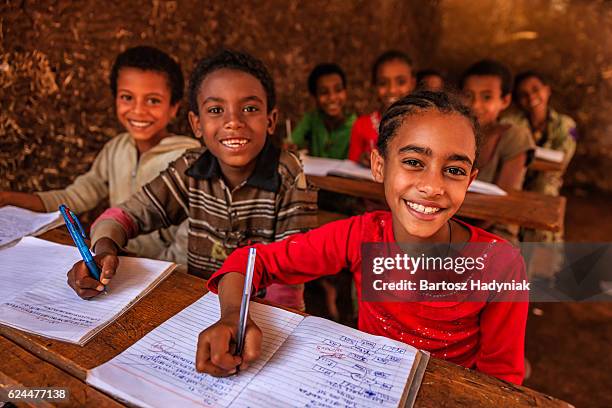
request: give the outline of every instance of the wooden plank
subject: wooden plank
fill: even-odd
[[[65,245],[69,245],[74,246],[74,242],[70,236],[66,227],[63,225],[56,228],[54,228],[38,236],[38,238],[44,239]]]
[[[541,172],[558,171],[563,171],[563,164],[549,161],[537,158],[534,159],[529,166],[529,170],[543,171]]]
[[[5,389],[11,387],[41,388],[46,387],[61,387],[69,390],[69,401],[46,401],[26,402],[14,403],[18,406],[35,407],[51,407],[55,406],[66,407],[123,407],[124,405],[119,403],[67,373],[30,353],[21,347],[6,338],[0,337],[0,350],[2,350],[2,357],[0,361],[0,388]]]
[[[566,200],[564,196],[549,196],[533,192],[521,191],[509,191],[507,196],[494,196],[472,193],[467,194],[463,204],[458,212],[460,216],[484,220],[489,220],[504,223],[516,224],[530,228],[547,230],[555,232],[562,230],[565,216]]]
[[[415,407],[556,407],[573,407],[572,405],[560,400],[525,387],[515,385],[481,373],[439,359],[431,358],[426,371],[415,403]]]
[[[507,196],[496,196],[473,193],[467,193],[463,204],[457,213],[459,216],[503,223],[517,224],[524,227],[547,230],[556,232],[563,228],[566,200],[561,196],[557,197],[549,196],[533,192],[521,191],[509,191]],[[384,190],[382,184],[367,180],[361,180],[329,176],[308,176],[308,180],[320,189],[353,196],[380,201],[384,201]]]

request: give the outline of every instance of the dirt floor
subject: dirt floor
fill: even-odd
[[[531,365],[531,376],[523,384],[531,388],[566,401],[577,407],[612,407],[612,303],[539,303],[530,305],[530,312],[527,326],[526,347],[526,356]],[[567,199],[566,224],[566,242],[612,242],[612,196],[605,196],[577,190],[563,192]],[[325,305],[324,291],[319,283],[313,282],[306,287],[307,312],[329,318],[331,317]],[[342,323],[352,325],[356,323],[350,316],[350,299],[339,294],[338,304]],[[347,276],[341,276],[335,279],[346,280]]]
[[[526,355],[531,363],[532,371],[531,377],[524,382],[526,386],[569,402],[577,407],[612,407],[612,303],[548,303],[531,305],[527,328]],[[612,242],[612,196],[593,195],[579,190],[564,193],[568,198],[566,214],[566,242]]]

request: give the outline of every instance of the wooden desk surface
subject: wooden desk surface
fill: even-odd
[[[86,384],[78,379],[42,359],[37,357],[18,345],[4,337],[0,337],[0,350],[2,350],[2,357],[0,361],[0,389],[7,388],[22,388],[62,387],[69,390],[69,400],[58,402],[47,401],[25,402],[16,404],[20,406],[49,407],[57,405],[64,407],[121,407],[125,406]]]
[[[495,196],[473,193],[467,193],[465,200],[458,212],[459,216],[504,223],[518,224],[525,227],[553,231],[560,231],[563,227],[566,203],[565,197],[555,197],[527,191],[510,191],[507,196]],[[384,192],[382,184],[367,180],[361,180],[330,176],[307,176],[309,181],[320,189],[362,198],[384,201]]]
[[[81,380],[85,379],[87,370],[102,364],[120,353],[161,323],[193,302],[206,293],[205,281],[196,277],[179,272],[174,272],[163,282],[118,319],[95,336],[85,347],[44,338],[0,325],[0,335],[16,343],[32,354]],[[524,406],[555,407],[568,407],[567,403],[527,388],[513,385],[483,374],[431,357],[416,402],[415,407],[440,407],[444,406],[495,407]],[[44,234],[43,238],[65,242],[67,234],[60,229]]]
[[[529,169],[539,171],[545,172],[552,171],[559,171],[563,170],[563,165],[560,163],[553,162],[537,158],[534,158],[530,165],[529,164]]]

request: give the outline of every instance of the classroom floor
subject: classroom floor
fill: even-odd
[[[530,312],[527,326],[526,355],[531,364],[532,371],[531,376],[524,384],[528,387],[564,400],[578,407],[612,407],[612,355],[610,348],[612,344],[612,303],[541,303],[530,305]],[[566,216],[566,242],[612,242],[612,196],[600,195],[577,190],[568,190],[563,193],[568,198]],[[324,292],[320,284],[315,282],[308,285],[306,293],[307,312],[329,318],[329,313],[325,305]],[[341,316],[349,316],[350,300],[345,297],[337,300]],[[355,326],[356,322],[348,317],[343,317],[342,323]]]
[[[526,355],[532,365],[532,376],[524,383],[528,387],[562,399],[578,407],[612,407],[612,303],[547,303],[530,305],[530,313],[527,326]],[[566,242],[612,242],[612,196],[591,194],[578,190],[563,193],[568,198],[566,214]]]

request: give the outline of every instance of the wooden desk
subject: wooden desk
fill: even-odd
[[[87,371],[109,360],[120,353],[161,323],[187,306],[206,293],[205,281],[196,277],[179,272],[175,272],[115,322],[104,329],[83,347],[54,340],[47,339],[0,325],[0,336],[9,339],[42,360],[81,380],[85,380]],[[415,405],[419,407],[459,406],[480,407],[533,406],[546,407],[568,407],[567,403],[524,387],[516,386],[477,372],[431,357]],[[62,239],[62,231],[52,231],[42,237],[49,239]],[[4,373],[5,367],[0,365],[0,370]]]
[[[473,193],[467,193],[465,200],[458,212],[459,216],[504,223],[517,224],[524,227],[547,230],[555,232],[562,230],[565,212],[566,200],[564,196],[555,197],[527,191],[510,191],[507,196],[495,196]],[[384,194],[383,185],[372,181],[330,176],[307,176],[309,181],[320,189],[362,198],[384,201]]]
[[[543,171],[541,172],[556,171],[562,171],[563,167],[562,163],[558,163],[536,158],[535,157],[529,166],[529,170]]]
[[[0,350],[2,350],[2,357],[0,361],[0,389],[7,388],[22,388],[60,387],[69,389],[69,401],[47,401],[27,402],[19,403],[20,406],[45,407],[50,407],[55,405],[81,407],[123,407],[123,405],[53,365],[36,356],[4,337],[0,337]]]

